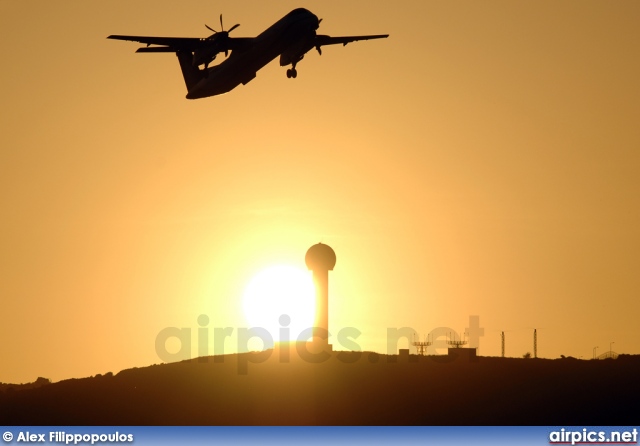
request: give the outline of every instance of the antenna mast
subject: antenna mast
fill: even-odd
[[[452,339],[450,338],[446,343],[454,348],[460,348],[468,343],[466,342],[468,341],[460,339],[456,340],[455,339],[455,334]]]
[[[417,351],[417,354],[422,356],[426,356],[427,350],[427,348],[433,343],[430,341],[428,341],[428,338],[425,338],[425,341],[419,341],[419,336],[417,342],[415,339],[415,332],[414,335],[414,342],[411,344],[416,347]]]

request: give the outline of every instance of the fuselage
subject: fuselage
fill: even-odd
[[[206,69],[206,75],[198,82],[190,88],[186,97],[190,99],[195,99],[222,94],[230,91],[239,85],[247,83],[256,77],[257,71],[279,56],[286,60],[286,64],[290,63],[289,59],[301,58],[313,45],[314,38],[319,25],[318,17],[306,9],[300,8],[292,11],[262,33],[248,42],[245,48],[238,50],[233,50],[228,58],[217,66]]]

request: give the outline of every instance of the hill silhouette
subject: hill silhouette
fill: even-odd
[[[51,382],[48,378],[38,377],[37,380],[32,383],[18,384],[14,384],[4,383],[0,382],[0,392],[8,391],[9,392],[19,390],[23,390],[33,388],[42,387],[40,386],[51,384]]]
[[[640,397],[640,355],[620,355],[616,360],[536,359],[479,357],[475,362],[463,357],[450,362],[446,356],[403,358],[372,353],[341,352],[320,363],[310,363],[294,357],[286,364],[275,356],[262,363],[247,363],[257,358],[254,353],[199,358],[187,361],[124,370],[119,373],[80,379],[72,379],[22,390],[0,391],[0,424],[7,425],[631,425],[637,423],[637,411],[633,410]]]

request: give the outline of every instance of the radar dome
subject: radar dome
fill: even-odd
[[[325,244],[319,243],[309,248],[304,259],[309,270],[333,270],[336,263],[336,255],[333,249]]]

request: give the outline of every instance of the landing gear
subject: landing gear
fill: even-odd
[[[286,73],[288,78],[296,78],[297,76],[297,70],[294,68],[290,69],[288,69]]]

